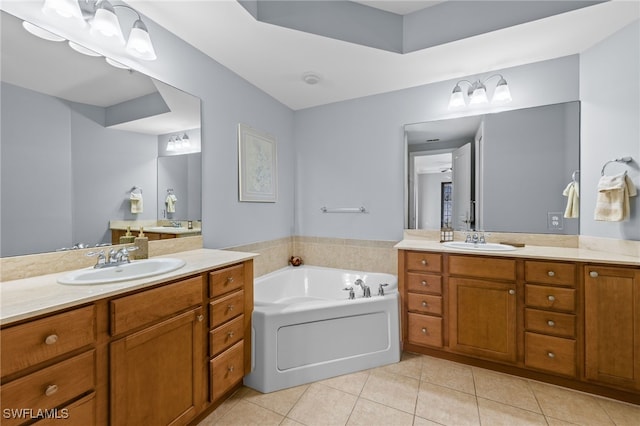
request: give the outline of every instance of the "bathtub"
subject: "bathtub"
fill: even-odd
[[[342,270],[311,266],[285,268],[260,277],[254,282],[254,310],[252,316],[252,370],[244,379],[245,385],[261,392],[266,393],[336,376],[397,362],[400,360],[399,310],[399,298],[396,275]],[[364,298],[362,287],[354,286],[355,279],[362,279],[371,290],[371,298]],[[354,287],[356,299],[350,300],[345,287]],[[383,296],[378,295],[379,284],[386,284]]]

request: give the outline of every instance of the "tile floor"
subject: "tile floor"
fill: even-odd
[[[338,377],[267,394],[243,387],[199,424],[199,426],[222,425],[359,425],[372,426],[413,425],[417,426],[438,425],[506,425],[511,426],[544,425],[558,426],[563,425],[640,425],[640,406],[619,402],[517,377],[421,355],[405,353],[400,363]]]

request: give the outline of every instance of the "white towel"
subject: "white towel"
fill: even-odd
[[[175,204],[177,201],[177,197],[173,194],[169,194],[166,199],[165,202],[167,206],[167,212],[170,213],[175,213]]]
[[[629,217],[630,213],[630,206],[629,197],[636,196],[637,191],[633,183],[625,171],[624,173],[612,176],[602,176],[599,181],[598,186],[598,192],[596,202],[596,207],[594,215],[594,219],[600,221],[622,221]]]
[[[567,205],[564,214],[564,218],[579,218],[579,185],[576,181],[571,181],[567,186],[563,192],[564,196],[568,197],[567,201]]]
[[[142,193],[140,192],[130,192],[131,213],[136,214],[142,213],[143,211],[143,202]]]

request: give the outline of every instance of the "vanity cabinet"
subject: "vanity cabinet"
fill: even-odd
[[[498,361],[515,362],[517,349],[516,340],[516,268],[515,261],[508,259],[482,258],[451,255],[447,256],[449,276],[448,280],[449,292],[449,317],[450,323],[449,344],[452,351]]]
[[[629,389],[640,390],[640,270],[636,268],[615,267],[602,265],[586,265],[584,269],[585,317],[586,376],[588,380]]]

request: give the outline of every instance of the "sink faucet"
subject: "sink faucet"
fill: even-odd
[[[355,286],[359,286],[362,288],[363,292],[363,297],[367,298],[371,297],[370,287],[365,284],[363,280],[359,279],[356,279],[356,280],[354,283]]]
[[[171,221],[171,226],[175,227],[176,228],[180,228],[182,226],[180,221]]]
[[[116,251],[115,249],[111,249],[108,254],[109,254],[108,259],[103,250],[95,252],[93,251],[86,253],[86,256],[93,257],[97,257],[97,261],[93,268],[98,269],[108,267],[118,266],[126,263],[130,263],[129,252],[139,249],[135,245],[130,247],[124,247]]]

